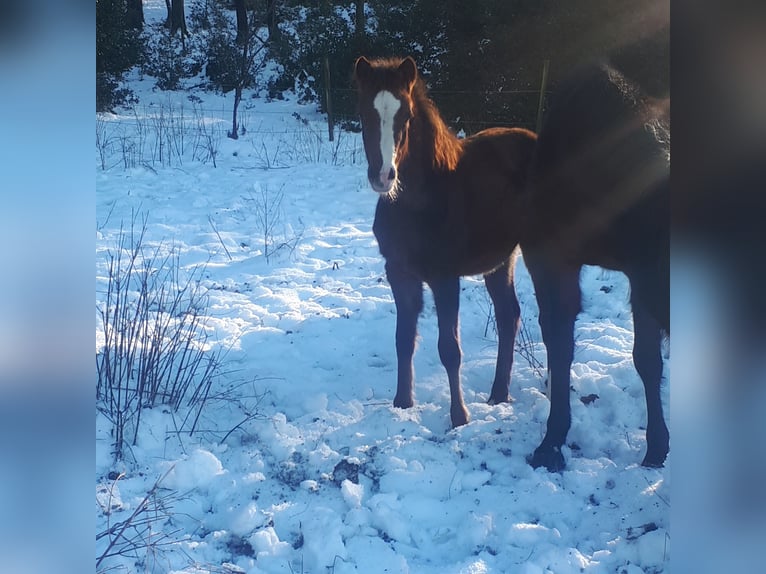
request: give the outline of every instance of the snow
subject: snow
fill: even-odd
[[[564,452],[567,468],[561,475],[530,467],[525,461],[543,436],[549,405],[541,375],[517,352],[512,379],[513,404],[487,405],[497,344],[488,317],[489,301],[479,276],[461,280],[462,382],[472,421],[461,429],[449,428],[449,391],[436,347],[436,318],[429,292],[419,326],[420,338],[415,360],[416,407],[405,411],[392,406],[396,380],[394,304],[371,228],[377,196],[368,188],[361,136],[344,132],[335,158],[322,117],[311,108],[288,101],[245,100],[251,130],[235,141],[226,137],[231,99],[200,92],[206,124],[222,129],[216,166],[187,154],[164,165],[148,157],[126,168],[118,146],[112,147],[106,171],[96,153],[96,258],[97,300],[102,302],[107,279],[106,252],[116,246],[120,229],[136,212],[148,216],[147,245],[175,248],[183,273],[204,264],[203,284],[209,298],[206,327],[212,347],[225,349],[223,373],[213,387],[222,399],[209,401],[195,435],[173,431],[182,414],[159,408],[147,411],[137,441],[120,464],[111,459],[110,422],[96,412],[97,531],[129,517],[165,472],[159,489],[170,507],[162,521],[152,522],[153,536],[164,535],[166,544],[104,561],[118,572],[350,573],[357,572],[470,573],[669,573],[670,457],[664,470],[639,466],[645,450],[643,386],[631,363],[632,331],[627,282],[621,274],[588,267],[583,270],[583,311],[576,325],[577,344],[572,374],[572,426]],[[519,257],[517,287],[533,355],[545,365],[532,283]],[[263,190],[283,196],[272,246],[294,241],[268,258],[257,206]],[[187,94],[153,92],[150,79],[133,78],[131,85],[147,113],[171,102],[178,111]],[[136,136],[136,117],[127,111],[102,117],[107,133]],[[105,550],[106,537],[97,541],[97,557]],[[125,471],[123,478],[109,478],[109,473]],[[598,397],[587,404],[578,399],[591,395]],[[667,408],[667,380],[662,395]],[[272,153],[267,165],[262,150]]]

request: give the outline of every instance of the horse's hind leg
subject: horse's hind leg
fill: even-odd
[[[634,339],[633,358],[634,364],[644,384],[647,410],[647,426],[646,430],[647,452],[642,464],[649,467],[662,467],[669,451],[669,433],[664,419],[660,393],[662,370],[661,346],[662,334],[660,326],[656,319],[651,315],[633,292],[632,302],[634,329]]]
[[[439,334],[438,343],[439,356],[447,372],[451,398],[451,406],[450,411],[452,426],[456,427],[466,424],[469,420],[468,412],[464,403],[460,381],[461,351],[460,345],[458,312],[459,308],[459,278],[455,277],[428,283],[433,293],[437,313]]]
[[[393,293],[397,312],[396,319],[396,326],[397,380],[397,391],[393,403],[395,407],[408,408],[414,406],[413,387],[414,372],[413,367],[413,357],[415,349],[418,317],[422,309],[423,303],[422,282],[393,264],[387,263],[386,268],[387,277]]]
[[[516,294],[514,283],[514,269],[516,257],[515,252],[503,265],[485,276],[485,284],[493,302],[495,311],[495,317],[498,335],[498,349],[495,375],[488,404],[497,404],[511,401],[509,390],[515,340],[519,325],[520,309]]]
[[[525,262],[533,281],[539,308],[539,320],[548,358],[550,401],[550,410],[545,437],[528,462],[535,468],[542,466],[553,472],[561,471],[565,466],[561,448],[565,441],[571,424],[570,389],[570,371],[574,350],[574,322],[580,310],[581,295],[579,284],[579,266],[562,266],[550,261],[546,256],[530,249],[524,251]]]

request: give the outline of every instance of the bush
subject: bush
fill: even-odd
[[[269,83],[269,96],[278,97],[282,91],[294,91],[301,103],[317,102],[321,111],[327,110],[324,89],[324,59],[329,59],[334,115],[337,122],[349,128],[357,122],[356,99],[352,87],[353,64],[358,55],[376,56],[414,55],[418,61],[419,69],[427,75],[440,73],[440,58],[445,56],[443,35],[440,12],[441,7],[424,2],[383,2],[378,0],[365,3],[365,29],[363,34],[357,34],[354,5],[332,6],[322,3],[318,6],[283,6],[281,10],[282,19],[291,23],[281,29],[279,41],[271,44],[271,56],[279,65],[279,73]]]
[[[323,78],[323,64],[325,56],[329,58],[331,70],[341,76],[340,84],[347,84],[350,77],[355,50],[353,43],[354,28],[349,15],[349,8],[337,7],[331,10],[314,7],[294,8],[291,14],[285,14],[294,22],[290,28],[281,30],[280,39],[272,48],[272,56],[282,65],[281,73],[269,83],[270,95],[274,96],[283,91],[294,90],[300,103],[319,102],[321,109],[325,108],[322,86]]]
[[[157,88],[164,90],[177,90],[182,88],[182,80],[193,77],[199,74],[203,66],[203,58],[199,41],[196,37],[182,39],[179,34],[171,34],[170,29],[160,22],[148,28],[146,53],[142,68],[145,73],[155,78]]]
[[[151,250],[146,249],[143,242],[147,225],[145,216],[141,227],[137,229],[135,216],[128,231],[121,230],[116,251],[107,253],[107,283],[105,297],[98,305],[101,340],[96,356],[97,382],[96,394],[98,409],[113,423],[114,459],[122,461],[126,447],[137,443],[143,409],[164,405],[174,413],[184,408],[185,414],[178,428],[179,432],[194,432],[220,365],[220,352],[209,349],[208,336],[206,332],[207,298],[198,280],[205,266],[196,266],[186,273],[180,266],[177,251],[161,244]]]
[[[129,105],[137,103],[137,99],[131,89],[120,87],[121,74],[113,74],[105,72],[96,73],[96,112],[113,111],[117,106]]]
[[[128,27],[125,0],[96,0],[96,101],[97,111],[109,111],[118,105],[126,103],[132,96],[132,92],[124,88],[120,89],[119,84],[125,71],[142,61],[142,41],[139,31]]]

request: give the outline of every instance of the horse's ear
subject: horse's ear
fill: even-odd
[[[357,81],[363,82],[369,76],[369,72],[372,70],[372,66],[368,59],[361,55],[355,62],[354,71],[354,76]]]
[[[401,63],[398,68],[398,73],[400,77],[404,82],[408,90],[411,90],[417,78],[417,69],[415,61],[412,57],[408,56]]]

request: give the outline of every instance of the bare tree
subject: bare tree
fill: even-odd
[[[268,40],[271,42],[278,41],[280,33],[278,27],[277,10],[277,6],[278,0],[267,0],[266,18],[268,33]]]
[[[365,13],[364,8],[365,4],[364,0],[357,0],[355,3],[355,35],[358,41],[364,36],[366,24]]]
[[[247,41],[249,32],[247,12],[246,4],[245,0],[235,0],[236,19],[237,27],[236,43],[241,46]]]
[[[143,4],[142,0],[127,0],[126,7],[126,26],[131,29],[142,30],[144,22]]]
[[[172,35],[179,31],[183,42],[188,35],[189,35],[185,19],[185,15],[184,0],[171,0],[170,23],[171,36]]]
[[[244,13],[244,24],[240,20],[239,4],[245,5],[245,0],[236,0],[237,8],[237,43],[241,50],[239,61],[239,68],[235,76],[233,112],[232,117],[232,130],[227,135],[233,139],[238,139],[239,131],[238,120],[238,109],[244,89],[251,86],[255,80],[255,67],[256,60],[266,46],[266,42],[257,33],[258,28],[254,10],[250,14],[250,22],[245,8]]]

